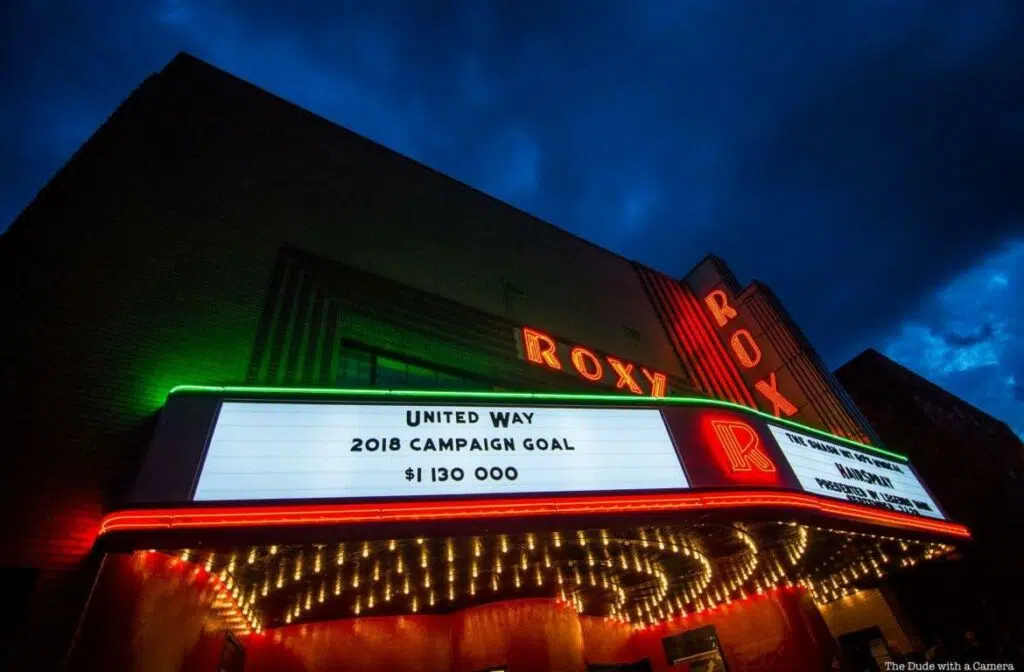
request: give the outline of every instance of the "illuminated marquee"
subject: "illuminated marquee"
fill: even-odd
[[[655,402],[636,396],[330,389],[192,388],[169,399],[147,456],[127,500],[136,510],[119,512],[108,529],[166,529],[171,523],[166,504],[233,504],[219,510],[216,526],[328,524],[329,513],[338,523],[423,519],[594,513],[726,507],[789,506],[886,525],[968,536],[966,530],[949,522],[905,457],[721,401],[670,397]],[[211,525],[209,510],[196,508],[191,526]],[[386,499],[399,500],[406,513],[383,513]],[[475,498],[446,504],[447,497]]]
[[[748,329],[735,329],[729,338],[729,346],[737,362],[746,369],[751,369],[758,365],[762,358],[762,351]],[[773,371],[766,379],[757,380],[753,388],[771,404],[774,415],[778,417],[795,415],[799,409],[779,391],[776,375]],[[726,293],[721,290],[713,290],[703,299],[718,327],[726,327],[730,321],[738,316],[736,309],[730,305]]]
[[[516,331],[517,339],[523,358],[532,363],[552,370],[572,373],[589,382],[604,385],[635,394],[661,398],[667,395],[667,376],[663,373],[652,371],[609,355],[599,355],[586,347],[556,342],[551,336],[532,328],[524,327]]]

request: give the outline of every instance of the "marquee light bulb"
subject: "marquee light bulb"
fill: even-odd
[[[446,547],[447,561],[450,565],[454,560],[454,547],[453,542],[451,538],[446,540]]]
[[[320,574],[322,567],[322,551],[317,551],[314,561],[314,574]]]
[[[297,581],[301,579],[302,574],[303,564],[303,553],[300,551],[295,561],[293,576],[293,580]]]
[[[556,548],[561,548],[561,537],[559,532],[555,531],[553,534],[553,543]]]
[[[369,543],[367,542],[363,542],[361,550],[361,554],[363,558],[367,558],[369,554]]]
[[[255,563],[256,558],[257,554],[257,547],[252,547],[248,554],[247,560],[247,564],[251,565]]]
[[[338,546],[336,557],[336,564],[341,567],[344,563],[345,557],[345,544],[341,542]]]
[[[533,533],[529,533],[526,537],[527,541],[528,550],[533,551],[535,548],[535,537]]]
[[[500,539],[501,553],[507,553],[509,549],[508,539],[507,535],[501,535]]]
[[[393,539],[388,541],[388,550],[393,552],[396,548],[396,540]]]

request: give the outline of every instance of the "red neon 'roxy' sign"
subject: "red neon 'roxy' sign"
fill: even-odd
[[[730,348],[738,363],[746,369],[752,369],[761,361],[762,351],[748,330],[740,328],[733,332],[729,339]],[[776,374],[771,372],[767,379],[758,380],[753,388],[772,404],[775,417],[796,415],[798,409],[778,389]],[[715,289],[703,299],[718,327],[724,327],[738,315],[736,309],[729,305],[728,298],[724,291]]]
[[[523,353],[527,361],[558,371],[572,371],[583,379],[595,384],[604,384],[639,395],[648,394],[653,397],[665,397],[667,392],[667,378],[665,374],[652,371],[609,355],[599,355],[584,346],[568,346],[557,343],[552,337],[535,329],[524,327],[520,331]]]

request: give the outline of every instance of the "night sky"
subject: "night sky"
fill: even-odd
[[[1013,0],[763,1],[708,0],[535,2],[300,2],[301,10],[266,0],[227,2],[112,0],[53,2],[0,2],[0,231],[8,225],[48,179],[136,85],[183,50],[574,233],[678,277],[710,251],[724,257],[744,284],[755,277],[773,287],[830,366],[834,367],[872,346],[1024,432],[1024,3]]]

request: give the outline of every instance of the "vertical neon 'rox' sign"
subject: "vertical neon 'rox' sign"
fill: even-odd
[[[521,357],[533,364],[575,375],[591,383],[630,392],[634,394],[655,397],[665,397],[667,393],[667,376],[610,355],[598,354],[587,347],[558,342],[550,336],[538,330],[527,327],[515,331]]]
[[[748,329],[739,328],[734,330],[728,338],[730,349],[737,362],[745,369],[754,369],[762,360],[762,351]],[[754,385],[754,389],[769,402],[776,417],[791,416],[797,413],[798,409],[779,391],[776,374],[772,371],[766,379],[758,380]],[[738,314],[736,309],[730,305],[726,293],[721,290],[712,290],[703,300],[718,327],[725,328]]]

